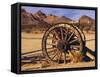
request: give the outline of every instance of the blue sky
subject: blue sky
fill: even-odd
[[[27,12],[34,13],[35,13],[40,10],[47,15],[52,14],[58,16],[65,16],[74,20],[78,20],[81,16],[85,15],[90,17],[94,19],[95,19],[95,11],[93,10],[87,10],[73,9],[64,9],[60,8],[62,9],[58,8],[54,8],[40,7],[36,7],[26,6],[22,6],[22,8],[24,8]]]

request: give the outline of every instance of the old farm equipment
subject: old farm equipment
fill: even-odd
[[[45,32],[42,40],[42,46],[41,44],[42,48],[43,54],[46,58],[48,61],[55,63],[64,63],[72,61],[70,60],[75,60],[71,58],[75,58],[75,56],[78,56],[74,54],[76,54],[76,53],[82,56],[83,54],[84,56],[85,52],[83,50],[85,46],[85,37],[82,31],[76,26],[72,23],[68,24],[70,23],[59,23],[54,25]],[[74,57],[71,57],[71,55],[74,56]],[[80,58],[78,57],[77,57],[78,59]]]

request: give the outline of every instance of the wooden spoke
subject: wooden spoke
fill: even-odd
[[[57,48],[54,48],[51,50],[46,51],[49,53],[49,52],[53,52],[57,50]]]
[[[73,29],[72,32],[68,39],[66,40],[69,41],[74,34],[75,33]]]
[[[67,34],[65,34],[65,39],[64,37],[65,41],[67,38]]]
[[[64,29],[60,28],[61,34],[61,39],[63,40],[64,39],[63,34],[63,30]]]
[[[78,45],[71,45],[71,48],[74,50],[79,50],[80,48],[80,46]]]
[[[67,30],[63,29],[65,33],[65,35],[64,39],[66,40],[67,39],[68,29]]]
[[[51,59],[53,60],[58,54],[57,50],[55,54]]]
[[[75,39],[71,41],[68,43],[71,44],[78,41],[78,39]]]

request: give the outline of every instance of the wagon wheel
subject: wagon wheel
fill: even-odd
[[[77,28],[78,27],[72,26],[74,25],[64,24],[57,24],[53,26],[46,31],[43,37],[42,42],[42,49],[44,56],[46,56],[47,59],[52,62],[59,63],[63,63],[70,62],[72,60],[70,56],[71,53],[73,56],[73,52],[78,53],[80,53],[81,55],[83,48],[83,42],[82,37],[80,33]]]

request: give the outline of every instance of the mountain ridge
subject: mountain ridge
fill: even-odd
[[[26,29],[29,28],[27,29],[38,28],[39,29],[40,28],[44,30],[46,27],[46,29],[50,27],[51,25],[59,23],[69,23],[75,21],[65,16],[56,16],[52,14],[47,15],[40,10],[35,13],[30,13],[28,12],[24,9],[22,9],[21,12],[21,21],[22,29]],[[86,26],[91,25],[94,27],[95,27],[95,20],[88,16],[84,15],[80,17],[78,21],[78,23],[88,25]]]

